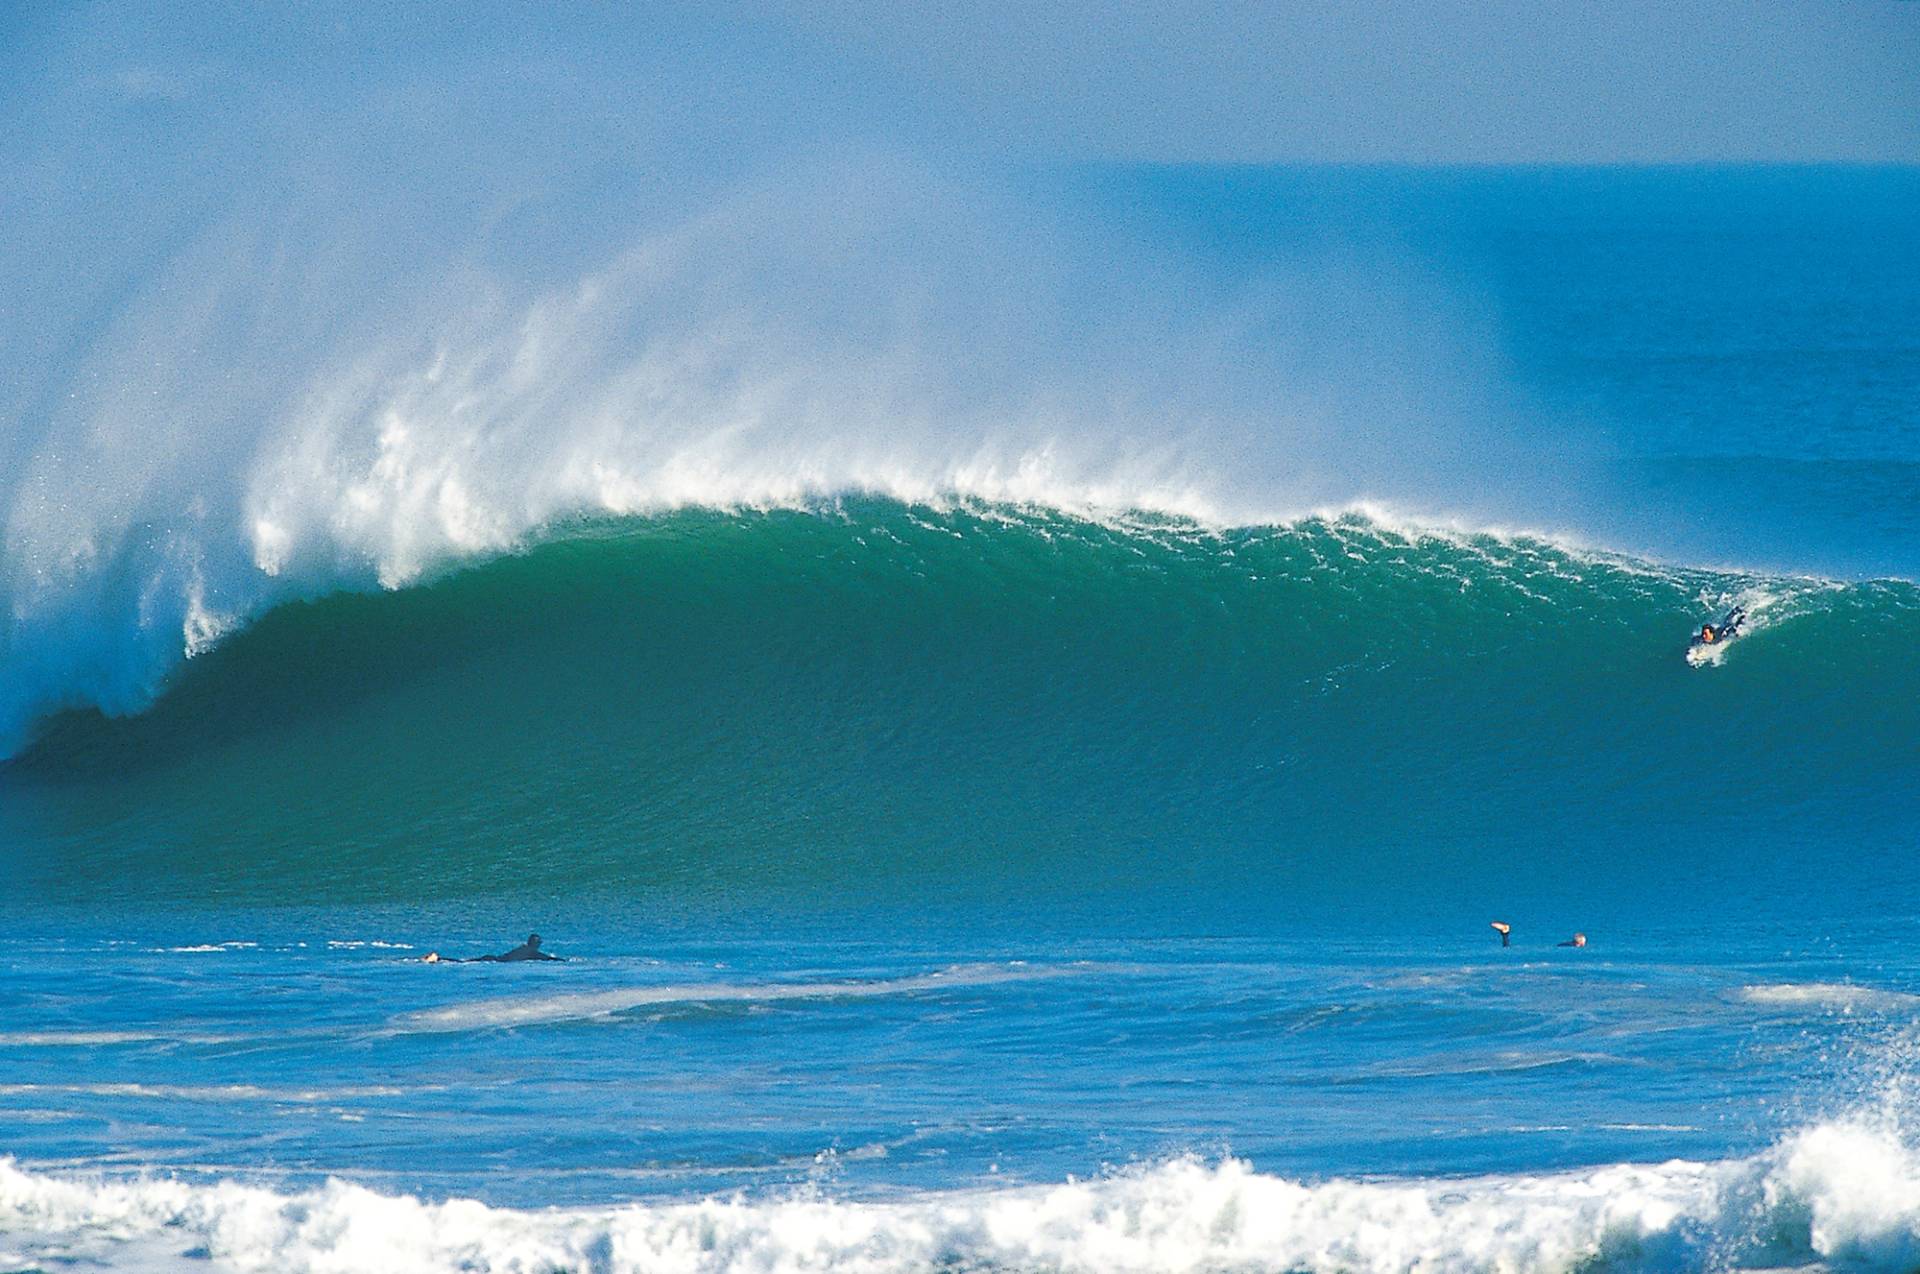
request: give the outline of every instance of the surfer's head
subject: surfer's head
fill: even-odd
[[[1701,639],[1708,644],[1714,642],[1716,638],[1715,630],[1711,624],[1702,626]]]
[[[541,939],[539,934],[535,933],[529,935],[525,944],[528,948],[537,949],[541,946]]]
[[[1571,941],[1571,945],[1575,947],[1584,947],[1587,943],[1586,935],[1576,932]]]

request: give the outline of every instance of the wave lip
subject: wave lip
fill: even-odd
[[[1741,572],[1667,567],[1540,532],[1423,519],[1377,503],[1351,503],[1289,518],[1229,519],[1136,492],[1092,493],[1070,488],[1010,491],[977,482],[902,489],[898,483],[855,484],[777,498],[758,493],[664,506],[572,506],[503,540],[437,559],[433,567],[378,581],[350,572],[282,580],[264,576],[233,588],[229,620],[218,634],[188,639],[165,621],[160,582],[147,580],[134,616],[101,612],[70,624],[12,598],[0,563],[0,603],[14,603],[11,627],[0,626],[0,761],[28,749],[45,718],[88,707],[110,716],[134,715],[153,705],[188,660],[201,657],[286,603],[378,589],[445,588],[450,569],[537,554],[544,564],[597,547],[601,564],[719,576],[757,568],[756,587],[773,595],[791,580],[765,563],[803,561],[824,553],[841,568],[826,578],[842,588],[853,588],[867,570],[876,586],[902,592],[921,586],[920,571],[935,567],[956,587],[998,580],[1007,609],[1030,606],[1065,589],[1091,587],[1089,573],[1105,572],[1121,591],[1131,579],[1136,602],[1152,589],[1131,574],[1143,566],[1194,592],[1195,606],[1215,606],[1228,583],[1298,586],[1310,579],[1330,621],[1355,600],[1398,594],[1415,609],[1433,603],[1432,590],[1488,590],[1543,615],[1542,623],[1612,624],[1648,607],[1691,611],[1672,635],[1682,645],[1686,623],[1737,601],[1753,614],[1751,629],[1831,607],[1846,587],[1815,579],[1766,579]],[[1052,565],[1057,577],[1039,579],[1047,553],[1078,550]],[[1239,605],[1260,607],[1269,588],[1248,587]],[[701,546],[693,558],[678,557],[669,546],[686,541]],[[1912,603],[1902,590],[1889,600],[1897,612]],[[1854,600],[1884,617],[1884,609],[1863,596]],[[667,579],[680,596],[696,585]]]
[[[115,1268],[138,1268],[162,1243],[245,1270],[382,1272],[591,1270],[726,1274],[743,1271],[996,1269],[1073,1272],[1158,1270],[1560,1272],[1603,1266],[1609,1270],[1748,1269],[1833,1262],[1864,1270],[1910,1269],[1920,1256],[1920,1155],[1888,1130],[1852,1120],[1810,1127],[1754,1158],[1705,1163],[1622,1164],[1559,1174],[1458,1179],[1296,1181],[1259,1173],[1243,1161],[1183,1159],[1060,1184],[946,1192],[880,1202],[834,1199],[814,1192],[762,1199],[736,1195],[692,1202],[528,1211],[381,1194],[341,1180],[290,1195],[229,1180],[203,1186],[172,1179],[121,1180],[40,1173],[0,1159],[0,1231],[22,1259],[84,1259]]]

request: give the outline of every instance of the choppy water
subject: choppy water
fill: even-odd
[[[0,1208],[14,1260],[50,1266],[91,1259],[154,1268],[200,1250],[244,1268],[760,1268],[982,1266],[1069,1268],[1564,1268],[1601,1253],[1627,1269],[1802,1263],[1821,1257],[1897,1269],[1912,1257],[1911,1159],[1900,1119],[1914,1005],[1915,968],[1883,958],[1903,944],[1883,926],[1854,926],[1846,937],[1680,925],[1593,935],[1607,949],[1557,950],[1533,933],[1505,952],[1465,933],[1453,938],[1007,936],[938,942],[907,927],[857,937],[787,924],[773,937],[571,922],[568,964],[425,966],[417,955],[440,935],[403,926],[356,938],[351,912],[251,914],[176,947],[149,933],[103,943],[61,942],[6,969],[7,1060],[0,1110],[13,1163],[0,1166]]]

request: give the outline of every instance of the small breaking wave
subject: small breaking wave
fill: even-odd
[[[0,1229],[18,1260],[83,1261],[128,1269],[168,1248],[244,1270],[397,1272],[594,1270],[659,1272],[1005,1270],[1522,1271],[1734,1269],[1834,1263],[1864,1270],[1905,1270],[1920,1256],[1920,1158],[1893,1134],[1860,1122],[1816,1125],[1747,1160],[1610,1165],[1559,1174],[1468,1178],[1299,1181],[1258,1172],[1245,1161],[1184,1158],[1064,1183],[943,1192],[879,1201],[832,1198],[817,1191],[762,1198],[736,1195],[685,1202],[527,1211],[382,1193],[340,1179],[294,1194],[229,1180],[204,1185],[173,1179],[42,1174],[0,1159]]]
[[[1920,995],[1848,983],[1810,982],[1798,983],[1749,985],[1741,989],[1740,997],[1750,1003],[1773,1007],[1807,1007],[1845,1012],[1862,1011],[1886,1012],[1920,1007]]]
[[[392,1019],[387,1029],[393,1034],[446,1033],[537,1025],[602,1018],[643,1007],[679,1004],[764,1003],[780,1001],[862,999],[1059,976],[1069,970],[1013,964],[957,966],[926,974],[892,979],[807,982],[718,983],[630,986],[593,991],[540,996],[496,997],[403,1014]]]
[[[210,1084],[190,1085],[125,1082],[121,1083],[82,1083],[60,1084],[0,1083],[0,1095],[19,1095],[52,1093],[167,1100],[221,1102],[259,1101],[302,1105],[345,1100],[402,1095],[413,1090],[387,1085],[353,1085],[334,1088],[278,1088],[249,1084]]]
[[[0,1032],[0,1048],[56,1047],[95,1048],[127,1044],[216,1044],[232,1042],[235,1037],[229,1035],[185,1034],[151,1030],[82,1030]]]

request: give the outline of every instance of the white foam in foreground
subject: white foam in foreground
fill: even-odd
[[[233,1182],[199,1186],[163,1179],[115,1180],[34,1173],[0,1159],[0,1263],[85,1264],[148,1269],[184,1258],[205,1269],[428,1274],[435,1271],[865,1272],[966,1269],[1088,1271],[1463,1271],[1682,1270],[1821,1265],[1903,1271],[1920,1262],[1920,1159],[1892,1134],[1854,1122],[1812,1127],[1751,1160],[1613,1166],[1554,1175],[1306,1184],[1257,1173],[1244,1162],[1180,1160],[1085,1182],[931,1194],[885,1202],[841,1201],[815,1194],[570,1210],[517,1211],[459,1199],[439,1204],[376,1193],[342,1181],[292,1196]]]

